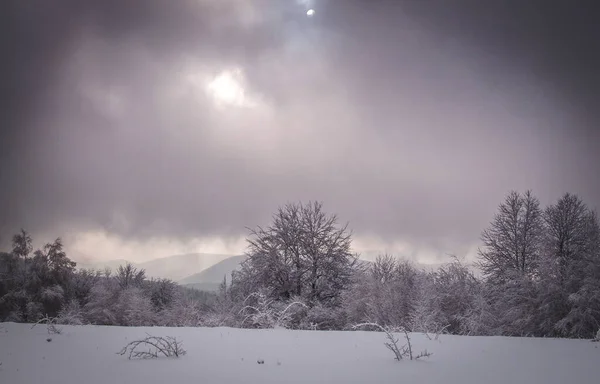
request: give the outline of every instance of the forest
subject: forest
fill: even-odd
[[[60,237],[34,252],[31,236],[24,230],[13,236],[11,251],[0,253],[0,321],[34,323],[44,319],[70,325],[168,326],[307,329],[312,330],[349,330],[359,323],[372,323],[387,327],[401,327],[411,332],[430,332],[463,335],[491,335],[578,338],[595,338],[600,330],[600,227],[597,214],[576,195],[567,193],[545,208],[530,190],[524,193],[512,191],[498,207],[488,226],[482,232],[476,265],[482,274],[474,274],[462,258],[456,257],[435,271],[423,271],[409,261],[383,254],[373,262],[366,262],[352,252],[352,232],[336,216],[325,212],[321,203],[291,203],[279,208],[268,227],[257,227],[249,232],[246,256],[239,271],[232,273],[230,285],[225,278],[217,294],[184,288],[169,280],[146,278],[145,271],[128,264],[114,270],[81,270],[67,255]]]

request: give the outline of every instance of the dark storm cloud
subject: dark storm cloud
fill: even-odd
[[[180,55],[195,48],[204,54],[206,61],[214,60],[226,63],[241,55],[250,61],[253,56],[277,47],[278,35],[263,28],[264,24],[252,19],[245,7],[239,7],[236,0],[214,1],[205,0],[189,1],[82,1],[61,0],[55,1],[10,1],[3,5],[2,23],[5,54],[0,66],[2,77],[1,98],[4,104],[2,109],[1,176],[3,190],[1,227],[3,232],[22,225],[35,231],[81,216],[92,222],[103,219],[86,215],[96,199],[110,199],[111,189],[118,188],[116,179],[102,178],[102,174],[94,174],[94,165],[102,169],[102,160],[94,157],[111,157],[115,126],[89,107],[76,91],[82,76],[87,76],[91,82],[135,86],[140,98],[153,87],[144,83],[161,73],[138,74],[141,68],[152,69],[143,59],[156,60],[160,66],[170,55]],[[86,180],[100,178],[104,186],[95,192],[86,189]],[[87,145],[104,154],[86,153]],[[74,69],[72,64],[81,54],[85,55]],[[87,161],[93,166],[90,170],[79,167]],[[73,167],[77,168],[78,175],[67,174]],[[145,142],[142,136],[134,138],[136,142]],[[72,157],[63,156],[65,151],[72,152]],[[71,185],[61,185],[66,177]],[[269,1],[257,1],[259,5],[266,5]],[[136,57],[135,49],[144,51]],[[82,210],[80,215],[69,212]],[[126,162],[117,168],[130,166]],[[101,211],[108,211],[109,206],[104,206]],[[214,42],[215,33],[220,41]]]
[[[350,223],[358,234],[425,242],[443,250],[446,239],[458,243],[475,241],[501,199],[511,189],[532,188],[547,203],[566,191],[580,193],[592,206],[600,203],[597,168],[598,78],[591,69],[598,68],[598,58],[593,55],[596,32],[584,10],[580,19],[572,9],[524,6],[522,2],[417,2],[321,0],[315,19],[306,19],[297,1],[65,1],[52,2],[10,2],[11,23],[2,23],[10,58],[2,63],[2,99],[10,100],[3,112],[2,155],[1,229],[28,228],[35,232],[103,230],[128,238],[212,236],[244,234],[244,227],[264,223],[277,206],[288,201],[317,199]],[[206,75],[238,65],[248,76],[248,93],[261,96],[266,108],[216,111],[203,93],[184,85],[191,67]]]
[[[465,0],[461,1],[440,2],[434,6],[427,2],[407,2],[401,6],[407,14],[430,28],[435,28],[448,40],[457,39],[476,48],[479,55],[489,67],[489,75],[493,77],[493,71],[502,72],[500,65],[511,65],[519,68],[526,75],[543,79],[545,86],[561,95],[567,107],[578,108],[577,112],[591,118],[578,123],[580,127],[589,128],[596,125],[599,116],[598,101],[600,78],[597,73],[600,57],[597,53],[600,48],[600,26],[597,22],[594,1],[583,1],[575,3],[564,2],[520,1],[506,0],[490,2]]]

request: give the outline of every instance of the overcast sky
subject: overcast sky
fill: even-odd
[[[144,260],[184,252],[240,253],[247,227],[268,224],[271,214],[285,202],[317,200],[354,230],[357,251],[380,250],[429,261],[449,253],[473,255],[480,235],[508,191],[532,189],[544,204],[557,200],[565,191],[577,193],[593,208],[600,208],[600,57],[600,37],[597,20],[586,2],[562,2],[561,9],[547,1],[498,1],[439,0],[425,1],[341,0],[172,0],[9,0],[2,2],[0,88],[2,132],[0,138],[0,241],[6,243],[17,229],[26,228],[39,240],[63,236],[73,257]],[[310,6],[316,11],[311,18],[305,14]]]

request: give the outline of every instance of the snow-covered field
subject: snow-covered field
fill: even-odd
[[[119,383],[138,384],[164,383],[181,384],[188,383],[217,384],[242,383],[246,384],[285,383],[401,383],[418,384],[433,383],[454,384],[487,383],[568,384],[599,383],[600,349],[598,343],[581,340],[481,337],[441,336],[439,341],[430,340],[419,334],[411,334],[414,349],[434,352],[430,359],[414,361],[395,361],[391,352],[384,347],[385,334],[372,332],[336,332],[269,330],[247,330],[224,328],[135,328],[88,326],[64,326],[62,334],[49,336],[44,325],[34,327],[24,324],[0,323],[0,384],[94,384]],[[116,353],[131,340],[144,337],[146,333],[159,336],[174,336],[182,340],[186,355],[177,359],[130,360]],[[260,358],[265,364],[256,363]]]

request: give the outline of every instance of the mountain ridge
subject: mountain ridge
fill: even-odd
[[[188,276],[193,272],[200,272],[223,260],[226,260],[234,255],[201,253],[187,253],[158,258],[143,262],[133,262],[122,259],[111,260],[98,262],[78,262],[77,267],[81,269],[104,269],[107,267],[114,271],[121,265],[129,263],[137,268],[146,270],[146,276],[156,278],[167,278],[174,281],[178,281]]]
[[[146,270],[146,276],[156,278],[168,278],[183,286],[204,291],[216,291],[225,277],[227,284],[231,284],[231,273],[239,268],[241,262],[245,259],[246,255],[231,255],[196,253],[189,253],[164,257],[140,263],[130,262],[134,267]],[[104,262],[78,264],[78,268],[103,269],[107,266],[114,271],[120,265],[126,265],[127,260],[118,259]],[[415,267],[430,272],[438,269],[447,263],[426,264],[414,262]],[[360,263],[367,267],[372,266],[373,261],[360,258]],[[474,265],[467,264],[468,268],[477,275],[479,274]]]

